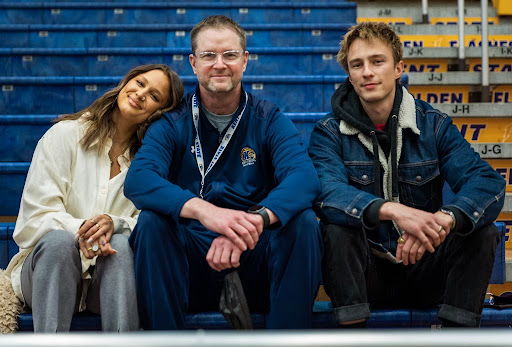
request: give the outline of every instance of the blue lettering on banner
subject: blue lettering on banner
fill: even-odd
[[[486,128],[486,124],[470,124],[468,127],[468,124],[462,124],[459,130],[462,136],[465,137],[468,133],[468,129],[473,131],[472,135],[471,136],[471,141],[478,141],[478,140],[481,130],[483,130]]]
[[[507,103],[511,102],[510,95],[510,93],[509,92],[505,92],[495,91],[493,94],[493,101],[491,102],[498,103]]]
[[[504,40],[489,40],[489,46],[492,47],[507,47],[512,46],[512,41]],[[473,39],[468,42],[467,48],[468,47],[477,47],[475,46],[481,47],[482,45],[481,39],[479,42]],[[458,47],[458,40],[450,40],[449,42],[449,46],[452,47]]]
[[[502,64],[504,65],[494,63],[490,63],[489,66],[489,71],[492,72],[512,72],[512,64]],[[481,72],[482,70],[482,65],[480,64],[475,64],[473,68],[473,71],[477,72]]]
[[[423,100],[429,103],[463,103],[463,93],[433,93],[429,92],[431,93],[426,93],[425,97],[423,99],[422,93],[417,93],[416,98],[419,99]]]
[[[403,40],[403,45],[405,48],[412,47],[423,47],[423,43],[425,43],[421,40],[417,41],[409,40],[405,40],[404,42]]]
[[[439,72],[440,68],[441,68],[440,64],[405,64],[405,70],[409,72]]]

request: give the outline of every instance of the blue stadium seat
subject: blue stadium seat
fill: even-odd
[[[189,330],[204,329],[214,330],[225,329],[230,329],[229,325],[220,312],[202,312],[200,313],[188,313],[186,316],[185,329]],[[101,330],[101,316],[87,312],[83,312],[74,315],[71,325],[71,331],[96,331]],[[33,331],[33,321],[31,313],[26,313],[19,316],[18,321],[19,331]],[[254,328],[259,329],[263,328],[265,323],[265,318],[264,314],[252,313],[251,316]]]
[[[0,162],[0,206],[2,206],[0,213],[1,215],[12,216],[16,216],[18,213],[21,197],[25,181],[29,166],[29,162]]]
[[[10,76],[13,74],[12,67],[12,49],[10,48],[0,48],[0,76]]]
[[[43,23],[43,14],[42,6],[29,2],[21,1],[23,2],[4,2],[0,3],[0,25],[11,24],[38,24]]]
[[[338,46],[321,47],[304,46],[300,47],[249,47],[248,50],[250,54],[248,63],[246,73],[252,75],[269,75],[273,74],[278,75],[319,75],[344,74],[343,70],[336,61],[336,55],[339,49]]]
[[[12,58],[11,65],[12,76],[48,76],[55,77],[63,75],[69,76],[81,75],[88,72],[87,49],[83,48],[69,48],[65,49],[53,48],[13,48],[11,55]]]
[[[73,25],[30,25],[28,30],[29,44],[25,45],[13,45],[7,47],[23,47],[46,48],[60,48],[64,47],[69,48],[80,48],[93,47],[97,46],[98,42],[97,36],[98,26],[90,25],[83,25],[79,26]],[[0,28],[0,31],[4,28]]]
[[[3,150],[0,158],[0,162],[30,162],[32,159],[32,155],[38,141],[49,128],[52,124],[52,120],[57,117],[54,115],[0,115],[0,146]]]
[[[0,84],[2,87],[0,94],[0,113],[20,114],[43,113],[50,113],[59,114],[72,112],[74,103],[73,87],[73,77],[0,77]]]
[[[2,39],[0,42],[0,48],[26,47],[30,47],[29,30],[29,25],[25,24],[21,25],[11,24],[9,25],[4,25],[0,26],[0,36]]]
[[[15,223],[0,223],[0,268],[5,269],[11,258],[17,253],[17,249],[11,252],[11,248],[17,248],[17,247],[12,237]]]
[[[173,64],[166,62],[166,58],[162,48],[152,47],[146,48],[89,48],[86,56],[84,57],[87,61],[87,74],[78,74],[76,75],[99,76],[123,76],[132,68],[139,65],[154,63],[162,63],[167,64],[173,68],[178,74],[182,74],[183,69],[177,67]],[[190,65],[188,62],[188,57],[189,49],[181,49],[182,51],[186,51],[186,64]],[[181,50],[175,49],[177,51]]]
[[[97,37],[97,47],[165,47],[172,43],[170,47],[187,45],[189,41],[184,41],[185,35],[178,37],[174,41],[175,32],[184,30],[184,26],[173,26],[162,24],[142,24],[138,25],[104,25],[98,26],[95,30]],[[96,47],[90,44],[88,47]]]

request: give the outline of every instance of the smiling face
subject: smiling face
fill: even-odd
[[[136,125],[145,121],[154,113],[158,110],[164,108],[170,97],[170,82],[168,77],[163,71],[156,69],[140,74],[133,78],[121,89],[117,98],[117,104],[119,111],[115,121],[122,121],[129,125]]]
[[[390,45],[379,39],[365,40],[357,38],[353,41],[349,48],[347,57],[349,78],[363,105],[381,106],[393,106],[396,79],[401,77],[403,70],[403,61],[394,64],[393,52]]]
[[[201,31],[197,34],[196,41],[197,46],[195,52],[189,56],[189,60],[194,72],[197,76],[200,87],[201,93],[228,93],[234,90],[241,88],[240,83],[247,64],[248,53],[242,48],[238,34],[233,30],[226,28],[209,28]],[[234,63],[226,64],[222,58],[222,53],[226,51],[238,51],[243,52],[240,59]],[[213,64],[202,61],[198,56],[201,52],[208,52],[221,53],[217,55],[216,60]]]

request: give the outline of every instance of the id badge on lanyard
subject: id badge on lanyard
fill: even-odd
[[[247,105],[247,101],[248,97],[246,92],[245,94],[245,103],[243,108],[240,113],[230,125],[216,151],[206,171],[204,169],[204,159],[198,130],[199,114],[199,109],[196,95],[194,94],[192,98],[192,116],[196,132],[195,145],[194,147],[197,165],[201,176],[201,186],[199,195],[203,199],[203,191],[205,179],[206,176],[218,161],[234,134],[243,115]]]

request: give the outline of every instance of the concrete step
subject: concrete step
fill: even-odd
[[[410,86],[421,85],[461,85],[465,86],[470,85],[481,85],[482,81],[482,72],[462,71],[450,71],[446,72],[434,72],[430,73],[416,72],[408,72]],[[512,84],[512,72],[489,72],[489,85],[508,85]]]
[[[382,0],[357,0],[357,14],[358,18],[368,17],[373,18],[384,18],[388,17],[403,18],[410,18],[413,23],[421,23],[423,18],[421,1],[412,2],[407,0],[394,0],[390,1]],[[430,0],[428,3],[428,12],[429,18],[436,17],[458,17],[458,10],[457,1],[453,0],[442,1]],[[479,1],[466,0],[464,4],[466,17],[481,17],[481,6]],[[488,7],[488,17],[498,17],[497,9],[490,4]]]

